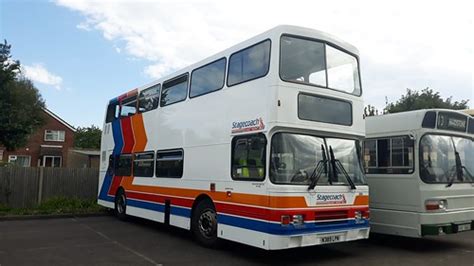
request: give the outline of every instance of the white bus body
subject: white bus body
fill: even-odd
[[[119,216],[132,215],[192,230],[199,242],[211,246],[217,237],[267,249],[281,249],[368,238],[368,190],[363,173],[360,144],[365,135],[358,63],[358,51],[352,46],[323,32],[292,26],[279,26],[197,63],[147,85],[110,100],[103,128],[98,203],[109,208],[115,208]],[[308,186],[318,178],[313,189]]]
[[[376,116],[366,118],[367,136],[364,145],[364,161],[367,179],[371,190],[370,200],[371,232],[412,237],[454,233],[473,229],[474,221],[474,152],[474,119],[461,112],[450,110],[434,109],[432,110],[422,110]]]

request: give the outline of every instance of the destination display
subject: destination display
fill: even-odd
[[[462,132],[466,132],[467,124],[467,117],[463,115],[455,113],[439,112],[438,117],[438,119],[437,128],[440,129],[458,131]]]

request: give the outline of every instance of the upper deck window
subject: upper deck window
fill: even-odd
[[[161,106],[165,106],[185,100],[187,96],[188,78],[187,72],[186,74],[163,83],[163,88],[161,94]]]
[[[361,93],[358,65],[356,57],[323,42],[296,37],[286,36],[282,36],[280,47],[280,76],[282,80],[324,87],[341,91],[355,95],[360,95]]]
[[[149,111],[157,108],[159,104],[159,99],[161,86],[162,85],[158,84],[154,86],[140,92],[139,97],[138,108],[141,113]]]
[[[125,117],[130,116],[135,114],[137,110],[136,107],[136,96],[134,96],[123,100],[121,106],[121,110],[120,115],[121,117]]]
[[[226,57],[216,61],[197,69],[193,71],[191,76],[190,91],[190,97],[196,97],[202,95],[221,89],[224,85],[225,74],[226,62]]]
[[[270,54],[270,40],[267,40],[252,46],[244,49],[231,55],[229,61],[229,70],[227,83],[229,87],[230,86],[234,85],[265,76],[268,72],[269,68]]]
[[[119,106],[117,102],[113,102],[115,103],[110,103],[107,108],[106,123],[112,122],[114,119],[118,118],[119,114],[120,107]]]

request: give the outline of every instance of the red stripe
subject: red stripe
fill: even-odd
[[[134,139],[131,121],[131,117],[126,117],[121,119],[121,126],[124,143],[124,145],[122,149],[122,153],[131,153],[134,145]]]
[[[157,203],[161,203],[164,204],[165,200],[170,200],[172,205],[176,205],[178,206],[191,208],[194,201],[194,200],[178,198],[153,194],[147,194],[129,191],[127,191],[126,194],[127,198],[134,199],[143,200]]]
[[[117,190],[120,185],[122,178],[122,176],[114,176],[109,189],[108,194],[110,195],[114,195],[114,197]]]

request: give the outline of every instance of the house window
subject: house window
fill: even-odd
[[[44,139],[46,141],[53,141],[64,142],[65,140],[65,131],[55,130],[45,130],[45,134]]]
[[[21,167],[30,167],[31,163],[31,156],[15,155],[10,155],[9,158],[8,162],[13,165]]]
[[[60,156],[43,156],[43,167],[61,167],[62,165],[62,157]]]

